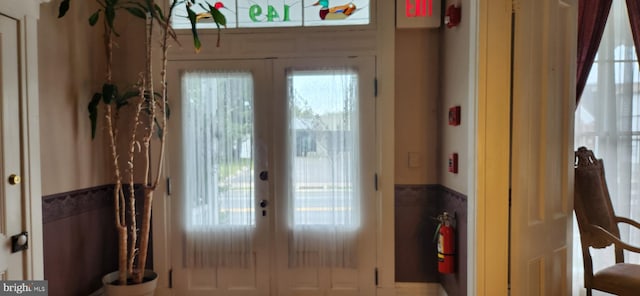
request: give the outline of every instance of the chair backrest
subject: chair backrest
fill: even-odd
[[[595,233],[591,229],[593,225],[597,225],[608,231],[615,236],[620,238],[619,229],[616,222],[614,212],[606,182],[603,163],[602,159],[596,159],[592,151],[584,147],[580,147],[575,153],[575,176],[574,199],[574,208],[580,232],[585,272],[585,285],[590,287],[590,279],[593,273],[592,262],[588,247],[603,248],[610,246],[612,242]],[[623,262],[622,250],[616,247],[616,262]]]

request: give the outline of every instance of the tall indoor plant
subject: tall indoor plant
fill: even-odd
[[[167,80],[168,50],[172,39],[177,39],[171,24],[174,8],[180,5],[185,5],[191,25],[195,49],[199,51],[201,44],[197,32],[197,21],[206,18],[211,19],[219,28],[226,25],[225,17],[212,4],[199,4],[204,11],[196,14],[192,8],[196,0],[171,0],[168,8],[165,12],[154,0],[95,0],[100,7],[89,17],[89,23],[92,27],[99,21],[101,14],[104,27],[104,42],[106,57],[105,81],[100,92],[96,92],[89,101],[88,107],[92,133],[92,137],[95,137],[100,105],[104,110],[104,119],[112,171],[115,184],[113,197],[115,214],[115,224],[118,235],[118,285],[137,284],[143,282],[144,270],[147,258],[153,196],[159,183],[163,165],[168,124],[169,108],[167,94]],[[144,21],[146,35],[144,40],[146,56],[145,69],[141,71],[139,80],[132,89],[124,92],[119,91],[113,80],[113,60],[114,40],[118,35],[114,25],[117,13],[123,10]],[[152,61],[156,57],[153,41],[159,39],[159,57],[161,66],[158,84],[154,83]],[[143,194],[143,207],[139,229],[136,219],[136,181],[140,182],[141,190]],[[62,0],[59,7],[59,17],[66,16],[71,0]],[[118,121],[123,121],[130,130],[126,132],[120,132]],[[151,146],[157,146],[158,155],[152,157]],[[136,172],[142,172],[143,180],[135,180]],[[125,107],[134,109],[121,112]]]

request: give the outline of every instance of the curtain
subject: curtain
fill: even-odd
[[[236,72],[187,72],[182,77],[182,134],[184,186],[184,257],[185,267],[201,268],[224,267],[247,267],[251,261],[253,235],[255,222],[254,209],[253,136],[253,81],[250,73]]]
[[[609,12],[611,6],[612,0],[579,0],[578,27],[578,47],[577,60],[576,103],[579,102],[589,75],[599,45]]]
[[[287,178],[289,239],[288,243],[289,267],[332,267],[353,268],[357,266],[357,238],[360,221],[360,178],[359,139],[358,88],[357,73],[351,69],[291,70],[287,71],[288,97],[288,174]]]
[[[579,105],[575,114],[575,147],[585,146],[594,151],[597,158],[603,158],[607,183],[616,215],[638,220],[640,216],[640,166],[640,84],[640,74],[627,12],[624,1],[620,0],[613,3],[610,17],[606,25],[601,44]],[[574,295],[584,295],[583,282],[583,263],[577,223],[574,223]],[[615,262],[612,247],[602,250],[592,250],[594,269],[596,271]],[[640,235],[620,223],[622,240],[640,246]],[[640,263],[640,256],[633,253],[625,253],[626,261]]]
[[[637,57],[640,57],[640,1],[636,0],[627,0],[627,11],[628,11],[631,28],[631,30],[635,44]]]

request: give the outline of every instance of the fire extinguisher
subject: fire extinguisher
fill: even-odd
[[[438,269],[439,273],[447,274],[454,273],[455,250],[454,247],[454,231],[452,225],[452,219],[446,211],[442,215],[438,216],[439,223],[437,231]]]

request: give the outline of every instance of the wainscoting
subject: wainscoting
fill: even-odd
[[[101,276],[117,269],[117,236],[113,221],[113,185],[107,185],[52,195],[43,197],[44,275],[49,284],[49,296],[59,296],[88,295],[101,287]]]
[[[101,278],[105,274],[117,270],[117,235],[114,224],[113,185],[106,185],[51,195],[43,196],[43,233],[44,255],[44,275],[49,284],[49,296],[86,296],[102,287]],[[142,195],[141,190],[137,188],[137,196]],[[141,198],[136,204],[141,206]],[[152,262],[153,258],[149,257],[148,262]],[[152,254],[150,241],[150,256]]]
[[[440,185],[395,185],[395,235],[396,283],[440,283],[448,296],[467,296],[467,201],[466,196]],[[445,211],[455,216],[456,246],[456,273],[449,275],[443,275],[437,272],[437,249],[434,237],[438,221],[434,218]]]
[[[434,295],[465,296],[467,287],[467,203],[466,196],[440,185],[395,185],[395,232],[397,296],[430,296]],[[86,189],[51,195],[43,197],[44,265],[45,279],[49,280],[49,296],[61,296],[87,295],[101,288],[101,276],[117,269],[117,249],[116,232],[113,223],[113,185],[106,185]],[[457,251],[456,273],[451,275],[442,275],[437,272],[436,245],[433,239],[437,223],[433,218],[445,210],[456,217],[456,247]]]

